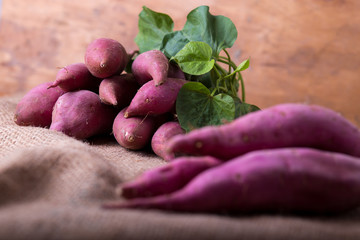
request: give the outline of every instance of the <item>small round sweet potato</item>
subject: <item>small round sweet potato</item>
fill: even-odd
[[[152,149],[156,155],[162,158],[167,161],[174,158],[174,156],[169,156],[169,154],[166,150],[166,143],[174,136],[180,134],[184,134],[185,132],[177,121],[168,121],[170,122],[166,122],[159,127],[155,132],[153,136],[151,141],[151,145]]]
[[[169,62],[167,58],[161,51],[157,50],[149,50],[151,51],[144,52],[137,56],[134,61],[132,65],[132,72],[135,78],[141,86],[152,79],[156,86],[164,83],[167,79],[169,66]]]
[[[28,92],[21,100],[16,107],[15,113],[14,120],[17,125],[24,126],[50,127],[52,117],[52,113],[55,103],[59,97],[65,93],[61,88],[55,87],[48,89],[52,84],[51,82],[46,82],[35,87]]]
[[[123,108],[129,105],[132,99],[135,95],[139,87],[138,83],[135,80],[132,74],[124,74],[117,76],[117,75],[112,77],[103,79],[99,87],[99,96],[103,103],[108,104],[115,106],[119,108]]]
[[[123,108],[116,117],[113,123],[113,133],[115,138],[120,145],[128,149],[137,150],[144,148],[148,144],[150,143],[153,134],[155,129],[156,123],[155,119],[151,116],[141,117],[137,117],[125,118],[124,114],[127,108]]]
[[[52,88],[58,86],[66,92],[80,90],[89,90],[97,92],[100,84],[100,79],[98,79],[91,74],[88,69],[84,63],[74,63],[60,69],[56,75],[56,79],[53,83],[49,88]]]
[[[156,86],[154,80],[152,80],[142,85],[132,100],[130,104],[125,113],[125,117],[140,116],[151,115],[153,116],[171,112],[174,108],[177,96],[181,88],[187,81],[182,79],[169,78],[162,85]]]
[[[118,111],[111,106],[101,103],[99,96],[95,93],[88,90],[81,90],[73,92],[68,92],[62,95],[56,102],[52,116],[52,122],[50,128],[52,130],[62,132],[69,136],[79,139],[85,139],[100,134],[110,134],[112,127],[112,123]]]
[[[129,60],[125,49],[122,44],[115,40],[107,38],[98,38],[89,44],[86,50],[85,57],[85,63],[91,74],[99,78],[106,78],[111,76],[117,73],[120,74],[125,68]]]

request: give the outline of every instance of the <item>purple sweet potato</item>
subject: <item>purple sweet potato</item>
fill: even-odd
[[[200,173],[208,169],[218,165],[222,162],[210,156],[203,156],[199,157],[181,157],[163,166],[149,170],[145,172],[137,178],[131,181],[125,183],[119,186],[123,197],[128,198],[148,197],[165,194],[168,194],[180,189]]]
[[[73,92],[68,92],[59,97],[55,105],[52,116],[52,122],[50,128],[52,130],[62,132],[69,136],[79,139],[84,139],[101,134],[111,134],[112,124],[117,112],[112,106],[101,103],[99,96],[95,93],[88,90],[80,90]]]
[[[14,120],[17,125],[24,126],[50,127],[52,117],[52,113],[55,103],[60,96],[65,93],[63,90],[58,87],[56,87],[49,89],[47,88],[53,83],[48,82],[39,85],[30,90],[21,100],[16,107],[15,113]]]
[[[74,63],[60,69],[57,74],[54,83],[48,88],[52,88],[58,86],[66,92],[80,90],[86,90],[97,91],[100,83],[100,79],[98,79],[91,74],[88,69],[84,63]]]
[[[187,81],[182,79],[168,78],[166,82],[159,86],[155,86],[154,79],[142,85],[132,100],[130,104],[125,113],[125,117],[140,116],[151,115],[151,116],[163,114],[169,112],[174,108],[177,96],[181,88]]]
[[[184,72],[183,72],[177,64],[170,62],[169,65],[168,74],[168,78],[175,78],[182,79],[186,79]]]
[[[127,108],[125,108],[119,112],[115,119],[113,123],[113,133],[115,138],[120,145],[128,149],[137,150],[144,148],[148,144],[150,144],[151,138],[155,130],[156,122],[155,118],[151,116],[139,117],[124,118],[124,113]]]
[[[142,85],[151,80],[153,80],[153,83],[157,86],[163,84],[167,79],[169,66],[169,62],[167,58],[161,51],[157,50],[149,50],[151,51],[144,52],[138,55],[135,59],[132,65],[132,72],[135,78],[141,86]]]
[[[132,74],[122,74],[122,75],[110,77],[110,78],[103,79],[99,87],[99,95],[102,102],[106,104],[113,105],[119,108],[123,108],[129,105],[132,99],[135,95],[139,87],[138,83],[135,80]]]
[[[122,44],[115,40],[107,38],[98,38],[89,44],[86,50],[85,57],[85,63],[91,74],[99,78],[106,78],[111,76],[115,74],[120,74],[125,68],[129,60],[128,55],[125,49]]]
[[[220,159],[230,159],[253,150],[286,147],[309,147],[338,152],[360,157],[360,130],[354,125],[338,113],[330,109],[319,106],[301,104],[289,103],[275,106],[256,112],[250,113],[227,124],[220,126],[210,126],[195,130],[187,134],[173,137],[169,142],[167,148],[169,153],[178,156],[183,154],[190,155],[210,155]]]
[[[284,148],[278,149],[259,150],[244,155],[200,173],[183,188],[171,194],[166,194],[148,198],[138,198],[124,202],[116,202],[104,204],[108,208],[153,208],[180,211],[217,212],[221,211],[238,212],[278,212],[337,213],[354,209],[360,205],[360,159],[349,155],[307,148]]]
[[[185,132],[177,121],[168,121],[170,122],[166,122],[159,127],[155,132],[153,136],[151,141],[151,145],[152,149],[156,155],[162,158],[167,161],[174,158],[174,156],[169,156],[169,154],[166,150],[166,143],[174,136],[180,134],[184,134]]]

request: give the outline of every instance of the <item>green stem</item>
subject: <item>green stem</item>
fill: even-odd
[[[214,83],[215,87],[213,91],[212,90],[211,96],[215,96],[214,95],[219,88],[219,83],[222,77],[222,76],[219,71],[217,67],[216,68],[216,64],[212,70],[216,73],[216,74],[218,78],[216,80],[215,85]]]
[[[245,102],[245,86],[242,76],[240,72],[237,72],[238,76],[239,76],[241,88],[242,96],[242,101]],[[222,59],[225,57],[219,57],[218,60],[220,62],[231,65],[231,67],[235,70],[237,68],[236,64],[232,61],[226,61]],[[235,73],[234,72],[226,76],[223,77],[226,78],[231,76]]]
[[[227,73],[219,64],[215,63],[215,67],[217,70],[221,72],[223,78],[223,75],[226,75]]]
[[[222,91],[227,92],[228,91],[226,87],[219,86],[218,88],[224,90]]]
[[[246,102],[245,99],[245,87],[244,82],[242,76],[240,72],[238,72],[239,77],[241,86],[242,96],[242,102],[246,103],[244,102]]]
[[[220,70],[221,72],[221,68],[219,65],[220,69],[218,69],[218,66],[215,62],[215,67],[213,68],[217,75],[219,79],[223,77],[222,76],[219,71]]]
[[[228,92],[228,88],[227,83],[223,76],[227,74],[226,70],[223,69],[219,64],[215,63],[215,69],[219,72],[221,72],[221,76],[222,77],[218,78],[216,87],[217,87],[218,91],[219,90],[221,89],[227,93]],[[223,86],[224,87],[220,88],[220,85],[223,80]]]
[[[227,56],[228,61],[230,62],[231,60],[230,54],[225,50],[227,49],[223,49],[223,50]],[[231,70],[231,65],[229,65],[229,69],[228,71],[230,74]]]

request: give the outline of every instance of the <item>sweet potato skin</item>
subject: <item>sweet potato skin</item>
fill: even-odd
[[[353,124],[336,112],[330,109],[315,105],[310,105],[291,103],[281,104],[249,114],[235,120],[228,124],[216,127],[212,126],[196,130],[184,135],[176,136],[170,140],[167,148],[169,153],[176,155],[186,154],[191,155],[210,155],[220,159],[230,159],[248,152],[261,149],[288,147],[310,147],[349,154],[360,157],[360,130]]]
[[[151,141],[151,145],[152,149],[156,155],[162,158],[167,161],[174,158],[174,156],[169,156],[169,154],[166,150],[166,143],[174,136],[180,134],[185,134],[185,132],[177,121],[168,121],[170,122],[166,122],[159,127],[155,132],[153,136]]]
[[[148,197],[171,193],[182,188],[198,174],[208,169],[219,165],[221,161],[209,156],[203,156],[199,157],[181,157],[161,167],[149,170],[145,172],[137,178],[133,180],[120,185],[119,187],[123,197],[130,199],[131,198]]]
[[[91,74],[99,78],[106,78],[118,73],[120,74],[125,68],[129,60],[125,49],[122,44],[117,41],[113,39],[105,38],[98,38],[89,44],[86,50],[85,55],[85,63]]]
[[[58,86],[66,92],[80,90],[85,90],[98,91],[99,86],[101,80],[93,76],[88,69],[84,63],[74,63],[60,69],[57,74],[54,82],[49,88]]]
[[[225,211],[247,213],[257,212],[322,213],[338,213],[351,210],[358,207],[360,203],[360,159],[349,155],[308,148],[284,148],[276,149],[259,150],[244,155],[200,173],[183,188],[171,194],[148,198],[138,198],[124,202],[107,203],[104,207],[113,208],[153,208],[180,211],[215,212]]]
[[[156,122],[154,118],[150,116],[142,117],[137,117],[125,118],[124,114],[127,108],[125,108],[119,112],[115,119],[113,123],[113,133],[115,138],[120,145],[128,149],[137,150],[144,148],[148,144],[150,144],[151,138],[155,130]]]
[[[110,106],[101,103],[99,96],[95,93],[88,90],[80,90],[73,92],[67,92],[58,99],[55,105],[52,115],[52,122],[50,128],[52,130],[62,132],[69,136],[79,139],[85,139],[100,134],[110,134],[112,128],[112,124],[117,112],[115,109]]]
[[[17,125],[23,126],[27,126],[44,127],[48,128],[51,125],[52,113],[55,103],[60,96],[65,93],[63,90],[58,87],[56,87],[49,89],[47,88],[53,83],[47,82],[39,85],[35,87],[28,92],[24,96],[17,105],[15,111],[14,120]]]
[[[171,62],[169,63],[168,76],[170,78],[174,78],[183,79],[185,80],[186,78],[184,73],[177,64]]]
[[[132,65],[132,72],[136,80],[137,80],[140,86],[153,79],[154,85],[160,85],[164,83],[167,79],[169,66],[169,62],[167,58],[161,51],[157,50],[149,50],[151,51],[144,52],[138,55],[135,59]]]
[[[178,93],[182,87],[187,81],[182,79],[168,78],[166,82],[159,86],[155,86],[154,79],[148,82],[141,86],[136,94],[132,100],[125,113],[125,117],[140,116],[150,115],[153,116],[163,114],[172,111],[175,105],[176,100]]]
[[[116,75],[109,78],[103,79],[99,87],[99,96],[103,103],[115,106],[121,109],[129,105],[132,99],[136,94],[139,87],[138,83],[135,80],[132,74],[124,74],[120,75]]]

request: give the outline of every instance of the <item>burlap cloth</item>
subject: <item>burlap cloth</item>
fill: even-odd
[[[105,210],[100,207],[101,202],[116,198],[115,186],[122,181],[129,180],[147,169],[165,164],[162,160],[145,151],[140,152],[128,151],[118,145],[111,136],[93,139],[85,143],[47,129],[31,127],[21,127],[14,124],[13,117],[16,104],[19,100],[20,96],[0,97],[0,239],[173,239],[245,239],[249,240],[256,239],[322,239],[331,240],[360,239],[360,211],[358,210],[338,216],[300,216],[273,214],[236,215],[176,213],[153,210]]]

